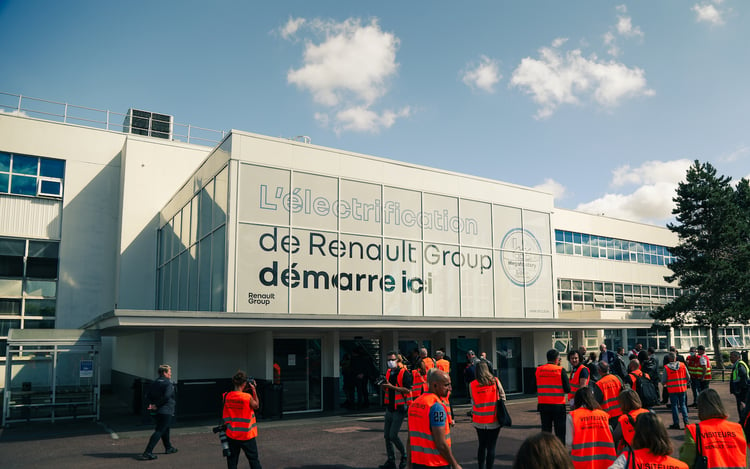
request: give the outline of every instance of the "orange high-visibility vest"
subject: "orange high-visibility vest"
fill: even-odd
[[[650,450],[646,448],[641,448],[643,449],[634,450],[633,455],[635,462],[635,467],[667,469],[688,469],[688,464],[670,456],[657,456],[650,452]]]
[[[666,374],[666,387],[669,393],[684,393],[687,391],[688,377],[688,372],[686,366],[678,361],[679,365],[677,370],[672,370],[669,366],[665,366]]]
[[[635,431],[633,425],[628,417],[628,414],[631,418],[634,423],[637,417],[637,416],[648,411],[647,409],[640,408],[632,411],[627,414],[621,415],[618,419],[619,424],[622,431],[622,435],[624,442],[631,447]],[[620,446],[624,448],[624,445]]]
[[[580,376],[582,370],[585,369],[589,370],[586,366],[581,364],[577,367],[570,380],[571,391],[568,395],[569,399],[573,399],[575,394],[577,390],[583,387],[587,386],[590,380],[590,374],[583,386],[579,386]]]
[[[623,415],[617,398],[622,389],[622,385],[618,377],[609,373],[595,383],[602,392],[603,396],[602,409],[610,415],[610,417],[617,417]]]
[[[471,389],[471,396],[473,401],[472,412],[472,422],[479,424],[490,424],[497,423],[496,408],[498,397],[498,388],[493,379],[493,385],[482,385],[476,379],[470,383]]]
[[[708,469],[733,469],[746,467],[746,455],[747,445],[741,424],[722,419],[708,419],[700,422],[701,438],[701,445],[700,452],[708,457]],[[695,429],[695,424],[688,424],[686,428],[697,444]]]
[[[642,377],[646,379],[650,379],[649,375],[643,373],[640,369],[637,369],[633,371],[628,373],[629,378],[631,381],[631,385],[632,389],[635,389],[636,385],[637,378],[635,377]]]
[[[395,404],[396,408],[408,405],[410,401],[410,393],[402,393],[394,391]],[[403,375],[408,371],[404,368],[400,368],[398,373],[397,380],[397,386],[403,388]],[[389,394],[390,396],[390,390],[387,390],[384,394],[384,404],[389,406],[390,402]],[[386,379],[390,384],[390,375],[392,370],[388,369],[386,373]]]
[[[549,363],[536,368],[537,399],[539,404],[565,404],[565,393],[562,387],[562,367]]]
[[[705,355],[696,355],[698,358],[697,364],[698,370],[697,377],[701,377],[703,372],[702,367],[700,364],[700,358],[704,358],[706,361],[706,374],[704,380],[711,380],[712,375],[711,374],[712,369],[711,368],[710,360],[708,356],[704,354]]]
[[[698,355],[688,355],[685,359],[688,372],[691,379],[699,379],[702,375],[702,368],[699,361],[700,359]]]
[[[235,440],[249,440],[256,437],[258,433],[256,422],[255,412],[250,406],[250,395],[247,393],[234,391],[223,394],[224,401],[223,414],[223,421],[226,426],[226,436]]]
[[[451,372],[450,371],[450,362],[444,359],[440,359],[436,361],[436,364],[437,368],[447,373]]]
[[[411,453],[411,462],[428,466],[445,466],[450,464],[439,452],[433,439],[430,426],[429,413],[430,409],[435,403],[439,403],[445,407],[440,398],[433,393],[425,393],[410,405],[408,413],[408,420],[409,442]],[[445,431],[446,441],[449,447],[451,445],[450,434],[450,426],[446,420]],[[449,409],[445,408],[446,418],[450,415]]]
[[[615,461],[616,455],[613,439],[609,425],[609,415],[599,409],[591,410],[581,407],[570,413],[574,430],[571,454],[571,458],[576,469],[606,469]]]
[[[426,375],[422,376],[419,372],[419,370],[412,370],[413,380],[410,397],[412,401],[416,400],[419,396],[426,392],[427,392]]]
[[[437,365],[434,359],[427,357],[428,358],[424,358],[421,360],[425,363],[425,367],[427,371],[428,371]]]

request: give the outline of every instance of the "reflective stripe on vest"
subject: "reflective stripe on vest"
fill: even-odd
[[[691,379],[699,379],[702,375],[702,368],[700,365],[700,357],[697,355],[690,355],[686,357],[686,363],[687,369]]]
[[[698,355],[699,359],[702,357],[706,360],[706,374],[704,379],[706,380],[710,380],[711,378],[711,373],[712,371],[709,357],[706,355]],[[698,366],[700,369],[699,376],[703,375],[702,374],[702,368],[700,364],[700,360],[698,360]]]
[[[250,395],[243,392],[233,391],[224,394],[223,421],[226,426],[226,433],[227,437],[237,440],[249,440],[256,437],[258,433],[255,414],[253,410],[250,406]]]
[[[701,438],[701,453],[708,457],[708,469],[735,469],[746,468],[746,442],[742,426],[737,423],[722,419],[708,419],[700,422]],[[685,427],[690,433],[697,445],[695,430],[695,424],[690,424]]]
[[[622,432],[622,436],[625,441],[628,445],[632,446],[632,443],[635,431],[633,426],[628,418],[628,414],[633,420],[634,423],[637,417],[637,416],[648,411],[647,409],[639,408],[641,409],[636,409],[626,414],[621,415],[618,419],[619,424]]]
[[[642,449],[634,450],[635,467],[669,469],[688,469],[689,466],[685,463],[677,459],[670,456],[657,456],[651,453],[649,449]]]
[[[603,396],[602,409],[610,415],[610,417],[617,417],[623,415],[617,398],[622,388],[622,385],[619,379],[615,375],[607,374],[596,383],[602,392]]]
[[[569,399],[573,399],[575,394],[577,390],[583,387],[587,386],[590,380],[590,374],[583,386],[579,386],[580,376],[583,369],[588,369],[582,364],[577,367],[570,380],[571,393],[568,395]]]
[[[483,385],[476,380],[470,383],[471,391],[471,397],[473,402],[472,411],[472,422],[479,424],[490,424],[497,423],[496,410],[496,405],[498,397],[498,389],[494,383],[491,385]]]
[[[408,413],[408,422],[409,442],[411,453],[411,462],[428,466],[442,466],[449,465],[448,461],[441,455],[437,449],[431,433],[429,414],[430,408],[436,403],[443,405],[446,415],[446,419],[450,415],[449,411],[438,397],[432,393],[425,393],[410,405]],[[451,447],[450,432],[450,426],[446,420],[445,431],[445,436],[448,447]]]
[[[563,367],[549,363],[536,368],[537,398],[539,404],[565,404],[565,393],[562,387],[562,381],[561,376]]]
[[[617,457],[610,428],[608,414],[600,410],[591,410],[581,407],[571,412],[570,414],[574,431],[571,454],[571,458],[576,468],[597,469],[607,469]]]
[[[403,394],[397,391],[394,391],[395,401],[394,405],[397,407],[402,407],[409,404],[410,400],[410,393]],[[403,375],[408,371],[404,368],[400,368],[397,378],[397,386],[403,388]],[[389,406],[390,402],[390,398],[389,398],[391,390],[387,390],[384,394],[384,404]],[[386,373],[386,379],[390,384],[390,375],[392,370],[388,369]]]
[[[739,376],[738,369],[740,366],[745,368],[746,372],[746,376],[750,376],[750,370],[745,362],[740,359],[735,363],[735,365],[732,371],[731,377],[731,381],[734,382],[739,382]]]
[[[412,401],[414,400],[427,391],[426,376],[421,375],[418,370],[412,370],[413,378],[413,382],[410,397]]]
[[[687,369],[684,364],[677,362],[679,365],[677,370],[674,370],[668,366],[665,366],[666,374],[666,382],[665,384],[669,393],[683,393],[687,391],[688,377]]]

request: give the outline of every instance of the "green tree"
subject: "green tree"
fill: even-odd
[[[676,216],[676,223],[669,223],[666,227],[679,236],[679,244],[670,250],[677,258],[669,266],[673,274],[664,278],[670,282],[678,282],[683,294],[651,314],[655,319],[668,321],[677,327],[687,322],[709,327],[713,338],[712,344],[718,368],[722,367],[719,334],[719,329],[733,322],[745,322],[748,318],[747,268],[749,259],[747,211],[750,207],[750,187],[745,180],[741,181],[736,192],[732,187],[731,178],[717,175],[715,167],[708,163],[700,163],[697,159],[687,172],[685,181],[679,183],[674,200],[677,205],[672,213]]]

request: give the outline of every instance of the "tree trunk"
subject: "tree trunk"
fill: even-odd
[[[711,325],[712,341],[712,345],[714,352],[714,356],[716,365],[715,368],[718,369],[724,369],[724,365],[723,360],[721,354],[721,347],[719,335],[719,327],[715,325]]]

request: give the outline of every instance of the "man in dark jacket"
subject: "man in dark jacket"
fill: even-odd
[[[624,381],[628,378],[628,371],[627,366],[624,361],[624,347],[618,347],[617,350],[614,361],[610,364],[611,372],[619,377]]]
[[[175,410],[175,395],[174,386],[171,380],[172,373],[170,365],[160,365],[158,370],[159,376],[151,385],[146,395],[147,408],[155,420],[155,429],[142,456],[144,460],[153,460],[158,458],[153,454],[153,450],[160,439],[164,445],[166,454],[176,453],[178,451],[172,444],[170,440],[170,426]]]

